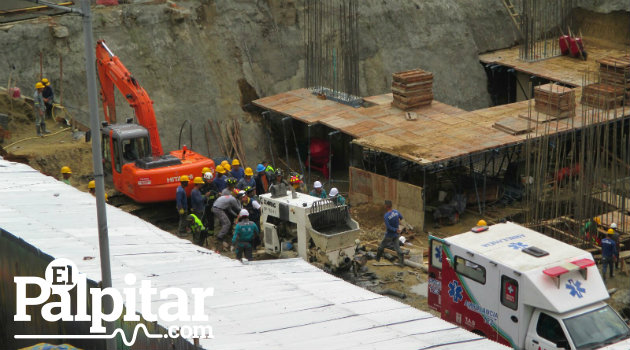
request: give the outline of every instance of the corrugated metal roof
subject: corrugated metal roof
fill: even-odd
[[[201,345],[208,349],[296,349],[300,348],[335,349],[485,349],[507,349],[498,344],[461,329],[427,313],[353,285],[322,271],[300,259],[272,260],[244,264],[196,246],[115,207],[107,206],[113,286],[121,288],[125,274],[132,273],[139,279],[151,279],[153,287],[214,288],[214,296],[207,299],[205,307],[215,338],[201,340]],[[25,165],[0,160],[0,227],[55,258],[68,258],[75,262],[80,271],[96,282],[100,280],[95,202],[92,196],[44,175]],[[167,300],[155,300],[152,305],[154,312]],[[159,321],[162,326],[167,327],[173,322]],[[83,260],[87,256],[96,257],[90,260]]]

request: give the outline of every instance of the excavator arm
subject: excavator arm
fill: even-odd
[[[158,157],[163,155],[163,151],[153,107],[153,102],[150,98],[147,93],[121,62],[118,57],[111,52],[103,40],[98,40],[96,48],[96,52],[97,68],[99,76],[101,88],[101,94],[105,118],[110,123],[116,123],[116,112],[114,90],[115,85],[121,93],[126,99],[130,106],[134,109],[135,115],[139,125],[145,127],[148,131],[150,139],[152,155]]]

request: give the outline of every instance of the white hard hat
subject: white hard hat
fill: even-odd
[[[213,176],[211,172],[206,172],[205,174],[204,172],[203,178],[206,180],[211,181],[213,178]]]
[[[332,197],[339,195],[337,194],[339,193],[337,188],[332,188],[330,191],[329,196]]]
[[[617,224],[616,223],[612,223],[610,226],[610,228],[615,229],[617,229]]]
[[[249,212],[245,209],[241,209],[241,211],[239,213],[239,217],[248,216],[249,216]]]
[[[320,181],[315,181],[313,187],[317,189],[318,188],[322,188],[322,185]]]
[[[407,239],[403,236],[401,236],[400,235],[399,240],[402,244],[405,244],[406,240]]]

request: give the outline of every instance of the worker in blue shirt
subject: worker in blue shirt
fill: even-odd
[[[245,175],[244,170],[241,166],[240,161],[237,159],[233,159],[231,166],[232,168],[230,172],[231,176],[235,178],[238,181],[242,179]]]
[[[177,187],[176,194],[176,206],[178,211],[179,217],[178,234],[180,237],[185,236],[186,232],[186,216],[188,209],[187,195],[185,189],[188,185],[189,181],[189,177],[186,175],[182,175],[180,178],[180,186]]]
[[[398,264],[404,267],[404,256],[400,247],[399,240],[399,236],[401,231],[400,226],[400,222],[403,218],[400,212],[392,208],[392,202],[389,200],[385,200],[384,205],[386,212],[384,216],[384,220],[386,228],[386,233],[377,251],[376,261],[379,262],[385,248],[388,248],[396,251],[399,260]]]
[[[252,246],[254,238],[259,232],[258,228],[254,222],[249,221],[249,213],[246,209],[242,209],[239,214],[238,218],[238,222],[235,228],[231,246],[236,246],[236,256],[239,261],[242,261],[243,253],[248,261],[253,260],[252,250]]]
[[[613,278],[613,270],[615,257],[617,254],[617,247],[612,237],[615,233],[614,229],[610,228],[607,232],[607,236],[601,240],[602,258],[602,275],[605,281],[606,275],[607,266],[610,267],[610,278]]]
[[[213,182],[214,182],[217,188],[217,191],[220,193],[227,187],[226,180],[227,179],[226,175],[227,171],[225,169],[222,165],[220,165],[215,168],[216,173],[216,177],[215,177]]]
[[[193,181],[194,187],[191,193],[191,213],[201,220],[203,220],[205,209],[205,198],[202,194],[200,190],[204,183],[203,179],[200,177],[195,177]]]

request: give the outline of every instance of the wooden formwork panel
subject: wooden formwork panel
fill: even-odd
[[[350,185],[349,196],[350,200],[354,205],[369,203],[382,204],[386,200],[391,200],[395,209],[399,210],[407,222],[415,227],[422,228],[424,223],[424,210],[422,196],[422,187],[416,186],[367,171],[352,167],[349,170]]]

